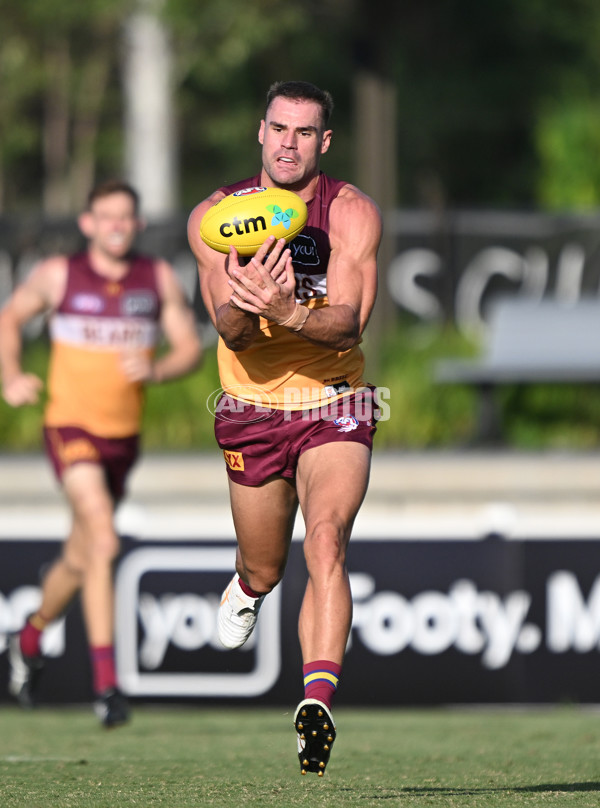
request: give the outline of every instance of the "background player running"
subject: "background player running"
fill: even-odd
[[[131,248],[142,225],[138,210],[139,201],[136,191],[124,182],[112,181],[95,187],[77,223],[89,244],[84,252],[70,256],[60,255],[41,261],[12,295],[0,313],[0,364],[3,398],[13,407],[37,402],[43,381],[21,368],[21,330],[27,321],[42,313],[50,315],[51,354],[43,433],[47,452],[72,511],[72,525],[61,554],[43,579],[41,604],[18,635],[12,637],[9,649],[11,693],[24,705],[32,704],[37,677],[42,668],[41,635],[47,625],[59,617],[80,590],[91,659],[96,712],[105,726],[115,726],[128,720],[129,706],[117,686],[113,643],[114,619],[112,568],[120,547],[114,524],[115,507],[124,494],[126,479],[137,458],[144,384],[163,382],[189,372],[199,363],[201,348],[192,313],[172,267],[164,260],[135,254]],[[168,350],[158,358],[154,357],[161,330],[167,340]]]

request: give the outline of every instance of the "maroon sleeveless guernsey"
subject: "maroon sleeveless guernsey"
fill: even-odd
[[[47,427],[78,426],[99,437],[120,438],[139,433],[143,402],[143,384],[129,381],[121,369],[121,354],[130,351],[141,351],[151,356],[155,349],[159,332],[160,299],[153,260],[145,256],[133,255],[127,276],[118,281],[110,280],[94,272],[86,252],[69,257],[67,282],[63,300],[50,320],[51,352],[48,385],[49,396],[44,420]]]

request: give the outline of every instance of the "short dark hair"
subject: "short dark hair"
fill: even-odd
[[[136,214],[138,213],[140,205],[140,198],[138,193],[128,182],[118,179],[109,179],[94,186],[88,195],[87,202],[87,209],[90,210],[96,200],[100,199],[113,194],[120,193],[124,193],[129,195],[133,201]]]
[[[283,97],[295,100],[303,100],[314,101],[320,105],[322,113],[322,119],[323,127],[326,128],[328,124],[333,111],[334,105],[332,95],[326,90],[322,90],[312,83],[303,81],[277,81],[271,85],[267,93],[266,111],[269,107],[274,99],[278,97]]]

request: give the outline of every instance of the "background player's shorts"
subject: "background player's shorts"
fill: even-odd
[[[139,456],[139,435],[129,436],[131,437],[110,439],[98,437],[78,427],[44,427],[44,438],[46,451],[57,477],[61,481],[65,470],[75,464],[84,462],[100,465],[104,470],[109,490],[116,503],[124,497],[127,476]]]
[[[298,458],[308,449],[331,442],[359,442],[371,450],[379,411],[373,387],[366,387],[357,392],[315,409],[288,411],[260,407],[233,398],[224,393],[218,403],[215,415],[215,434],[219,447],[223,450],[229,476],[234,482],[251,486],[259,485],[274,474],[291,480],[295,477]]]

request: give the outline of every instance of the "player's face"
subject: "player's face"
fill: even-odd
[[[320,105],[312,101],[297,101],[277,96],[268,108],[265,119],[261,123],[258,140],[262,145],[263,169],[275,185],[297,190],[308,184],[318,173],[319,169],[320,156],[328,150],[332,134],[331,130],[323,130]]]
[[[80,218],[80,226],[84,234],[88,239],[92,248],[98,250],[108,257],[117,259],[124,258],[129,252],[140,229],[141,225],[133,200],[127,193],[118,192],[95,200],[90,210],[86,211]]]

